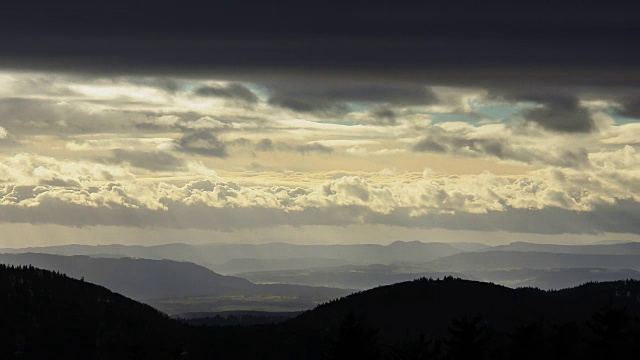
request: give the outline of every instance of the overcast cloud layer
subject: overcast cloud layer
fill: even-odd
[[[551,234],[640,233],[640,53],[636,44],[640,31],[637,3],[601,4],[594,2],[550,5],[466,4],[393,6],[383,2],[312,9],[291,3],[278,7],[222,1],[212,8],[139,3],[125,7],[117,1],[108,5],[15,3],[0,15],[0,221],[4,224],[43,224],[79,227],[106,225],[121,228],[153,228],[240,231],[285,227],[376,225],[412,229],[440,229]]]

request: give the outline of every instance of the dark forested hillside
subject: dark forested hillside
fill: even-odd
[[[571,358],[628,359],[627,354],[637,354],[637,339],[640,334],[640,281],[619,281],[603,283],[590,283],[574,288],[557,291],[545,291],[529,288],[512,289],[487,283],[449,278],[444,280],[424,279],[381,287],[355,294],[320,306],[277,327],[277,341],[291,345],[284,353],[274,348],[274,357],[289,356],[296,358],[350,358],[348,354],[367,353],[372,358],[419,359],[516,359]]]
[[[94,258],[87,256],[66,256],[31,253],[23,254],[0,254],[0,262],[6,264],[17,266],[24,265],[32,265],[36,267],[63,273],[76,278],[84,278],[89,282],[98,284],[125,295],[139,300],[187,296],[239,293],[250,291],[255,285],[242,278],[221,275],[201,266],[192,263],[167,260],[157,260],[125,258]]]
[[[132,359],[137,358],[170,359],[179,357],[181,353],[188,353],[187,332],[188,328],[147,305],[140,304],[102,287],[56,273],[31,267],[10,267],[0,264],[0,332],[0,359],[61,359],[65,358],[86,359]]]
[[[329,302],[279,325],[229,326],[190,326],[180,323],[153,309],[98,286],[60,274],[31,267],[0,267],[0,313],[2,317],[0,358],[52,359],[63,358],[92,359],[256,359],[556,359],[634,359],[640,350],[637,339],[640,335],[640,281],[623,281],[593,283],[558,291],[545,291],[529,288],[512,289],[488,283],[448,278],[441,280],[423,279],[376,288]]]

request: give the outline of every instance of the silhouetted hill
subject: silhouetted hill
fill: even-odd
[[[32,265],[39,268],[61,272],[71,277],[82,278],[89,282],[101,285],[130,297],[141,300],[150,299],[234,293],[238,294],[254,292],[255,285],[245,279],[218,274],[201,266],[192,263],[167,260],[158,260],[123,258],[94,258],[86,256],[63,256],[43,254],[27,253],[25,254],[0,254],[0,263],[15,265]]]
[[[555,253],[578,254],[611,255],[640,255],[640,242],[617,243],[595,244],[575,245],[541,244],[525,242],[513,242],[507,245],[502,245],[493,247],[485,250],[492,251],[515,251],[538,252]]]
[[[574,358],[587,355],[591,346],[598,351],[609,351],[613,358],[626,358],[613,355],[619,352],[627,352],[635,346],[632,340],[640,329],[634,319],[640,314],[640,281],[621,281],[602,283],[590,283],[574,288],[550,292],[529,288],[512,289],[488,283],[448,278],[440,281],[424,279],[381,287],[358,293],[324,304],[277,327],[283,342],[294,345],[285,353],[291,358],[321,358],[327,351],[332,352],[344,335],[363,352],[366,348],[375,347],[382,358],[394,358],[400,349],[406,349],[416,356],[411,347],[421,343],[425,351],[438,344],[442,347],[436,359],[460,358],[471,359],[522,359],[521,352],[533,351],[529,347],[537,347],[533,359],[550,358]],[[482,340],[482,351],[470,357],[451,355],[472,344],[465,344],[458,331],[468,332]],[[606,344],[599,344],[601,331],[613,331],[608,316],[617,316],[617,333],[622,341],[618,349]],[[568,356],[556,357],[565,350],[555,347],[557,342],[565,341],[561,337],[565,327],[569,327],[571,336],[578,340],[568,345]],[[521,345],[519,336],[531,336],[530,342]],[[323,334],[324,341],[318,341],[319,334]],[[280,357],[284,354],[274,350]]]
[[[155,310],[99,286],[40,269],[0,267],[0,312],[2,316],[0,354],[1,358],[144,359],[199,359],[204,358],[259,359],[423,359],[634,359],[640,349],[636,340],[640,334],[640,281],[624,281],[587,284],[559,291],[545,291],[528,288],[511,289],[497,285],[448,277],[443,280],[423,279],[375,288],[329,302],[278,325],[188,327]]]
[[[158,260],[123,258],[94,258],[86,256],[66,256],[28,253],[26,254],[0,254],[0,263],[15,265],[32,265],[36,267],[59,272],[103,286],[129,297],[150,303],[164,311],[171,312],[199,311],[203,309],[192,298],[197,297],[228,296],[229,300],[236,296],[265,297],[282,296],[300,299],[292,310],[298,310],[312,307],[316,303],[348,294],[350,290],[312,287],[286,284],[259,285],[242,278],[221,275],[201,266],[192,263],[167,260]],[[175,298],[191,298],[185,303],[193,305],[191,309],[186,305],[182,304]],[[225,303],[227,308],[234,308],[233,301]],[[158,299],[176,299],[164,302],[152,301]]]
[[[438,280],[420,279],[413,281],[405,282],[376,288],[351,295],[319,306],[315,309],[304,314],[287,324],[289,326],[307,328],[327,328],[346,317],[349,311],[354,311],[357,316],[364,316],[370,325],[379,328],[381,337],[394,339],[402,337],[408,333],[416,336],[422,332],[435,335],[445,335],[452,318],[482,314],[484,319],[492,325],[502,328],[508,326],[513,319],[534,320],[550,307],[550,299],[544,291],[531,289],[518,290],[483,282],[463,280]]]
[[[425,265],[438,271],[454,271],[461,272],[478,270],[515,269],[524,269],[583,268],[624,269],[640,270],[640,255],[603,255],[581,254],[568,254],[512,251],[488,251],[484,252],[462,253],[431,261]]]
[[[0,332],[0,359],[124,359],[131,358],[170,359],[177,358],[187,350],[184,343],[187,339],[186,327],[148,306],[133,301],[102,287],[48,271],[35,268],[16,268],[0,265]]]

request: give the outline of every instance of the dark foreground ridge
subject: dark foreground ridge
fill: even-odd
[[[98,286],[57,273],[30,267],[0,266],[0,311],[2,316],[0,358],[7,359],[254,359],[589,359],[635,359],[640,350],[640,281],[620,281],[588,284],[560,291],[544,291],[530,288],[512,289],[492,284],[449,277],[442,280],[420,279],[361,292],[324,304],[293,319],[277,325],[233,326],[189,326],[153,309]]]
[[[61,359],[65,358],[84,359],[124,359],[133,356],[145,354],[145,358],[169,359],[182,352],[182,344],[187,334],[184,326],[151,307],[134,301],[100,286],[70,278],[65,275],[32,267],[10,267],[0,264],[0,291],[1,333],[0,359]]]

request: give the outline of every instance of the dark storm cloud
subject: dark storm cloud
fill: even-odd
[[[397,105],[426,105],[436,102],[436,97],[431,90],[422,85],[408,84],[350,83],[336,82],[332,83],[324,82],[306,83],[283,83],[265,84],[270,93],[269,103],[302,112],[325,112],[340,113],[349,111],[349,103],[355,103],[376,104],[381,103]]]
[[[564,96],[531,96],[519,98],[522,100],[536,102],[540,106],[523,112],[523,117],[528,121],[536,123],[548,130],[571,133],[581,133],[593,131],[595,125],[590,113],[586,108],[581,107],[577,98]]]
[[[535,123],[550,131],[569,133],[585,133],[595,130],[595,123],[589,110],[580,104],[580,97],[581,93],[589,94],[585,90],[562,88],[557,88],[546,86],[509,86],[502,88],[489,88],[490,97],[498,100],[510,102],[530,103],[535,107],[524,110],[519,114],[528,122]],[[606,92],[601,93],[605,98],[611,95]]]
[[[351,112],[353,103],[374,107],[370,112],[372,122],[381,125],[395,125],[397,107],[434,104],[439,100],[428,87],[443,86],[482,88],[511,102],[525,101],[538,105],[521,113],[526,120],[548,130],[567,133],[583,133],[596,130],[591,115],[578,101],[588,92],[592,98],[610,100],[623,99],[618,114],[638,119],[640,111],[637,100],[622,98],[630,90],[637,95],[640,88],[640,26],[636,14],[640,13],[640,3],[626,1],[514,2],[498,1],[461,3],[457,1],[401,3],[374,1],[365,4],[320,2],[312,4],[292,2],[278,6],[259,2],[241,2],[226,0],[204,4],[162,4],[146,2],[126,3],[117,0],[106,4],[89,4],[78,1],[59,3],[22,1],[9,3],[0,14],[0,67],[5,68],[64,71],[90,77],[120,75],[135,76],[169,92],[181,90],[180,83],[158,81],[166,77],[214,77],[224,80],[252,82],[264,86],[269,103],[293,110],[331,116]],[[214,96],[251,103],[258,102],[257,94],[237,83],[226,86],[197,88],[193,91],[200,96]],[[58,122],[51,115],[65,110],[39,111],[37,124],[53,127],[66,123],[68,132],[88,132],[83,123],[70,121]],[[185,143],[184,151],[223,157],[227,151],[217,138],[209,145],[194,151]],[[143,118],[128,122],[143,130],[158,130],[162,128]],[[421,146],[423,150],[444,151],[442,144],[425,141]],[[117,123],[93,116],[96,120],[92,127]],[[9,124],[5,127],[11,132],[17,126]],[[24,131],[37,128],[31,124]]]
[[[387,107],[381,107],[374,109],[370,112],[374,119],[374,124],[379,125],[397,125],[397,116],[396,112],[391,109]]]
[[[255,103],[259,100],[257,95],[243,85],[235,83],[232,83],[225,86],[206,86],[200,87],[194,90],[194,93],[200,96],[209,97],[217,97],[236,100],[240,100],[249,103]]]
[[[199,131],[183,135],[177,142],[179,146],[179,150],[187,153],[191,153],[199,155],[209,156],[223,158],[228,156],[225,143],[219,139],[216,135],[209,131]]]
[[[113,158],[102,159],[108,163],[128,163],[132,166],[146,169],[156,171],[171,170],[175,170],[183,166],[183,161],[177,158],[169,153],[160,151],[139,151],[119,149],[112,150]]]
[[[193,4],[188,3],[126,2],[119,0],[100,3],[73,0],[62,2],[40,1],[16,1],[5,4],[0,15],[0,62],[5,67],[113,74],[117,73],[182,74],[228,76],[258,74],[267,78],[293,74],[301,78],[323,77],[330,73],[340,80],[346,74],[352,77],[385,77],[429,84],[468,86],[518,85],[522,87],[560,85],[609,87],[617,85],[637,85],[640,81],[640,51],[637,46],[640,30],[637,15],[640,11],[640,2],[623,1],[508,2],[504,1],[470,2],[391,2],[387,1],[353,2],[285,2],[275,6],[267,2],[226,0]]]
[[[491,157],[503,160],[512,160],[529,164],[544,164],[561,167],[582,168],[589,166],[588,152],[583,148],[557,150],[546,148],[536,148],[529,146],[523,146],[505,136],[501,137],[479,138],[470,133],[459,131],[448,131],[438,125],[427,128],[425,137],[413,145],[412,150],[416,152],[430,152],[472,157]]]
[[[180,90],[182,85],[180,81],[174,79],[163,77],[145,77],[141,78],[132,78],[127,81],[136,85],[149,86],[157,88],[165,91],[169,93],[174,93]]]
[[[636,97],[628,97],[621,100],[620,102],[621,108],[616,112],[620,115],[627,117],[636,119],[640,119],[640,95]]]

